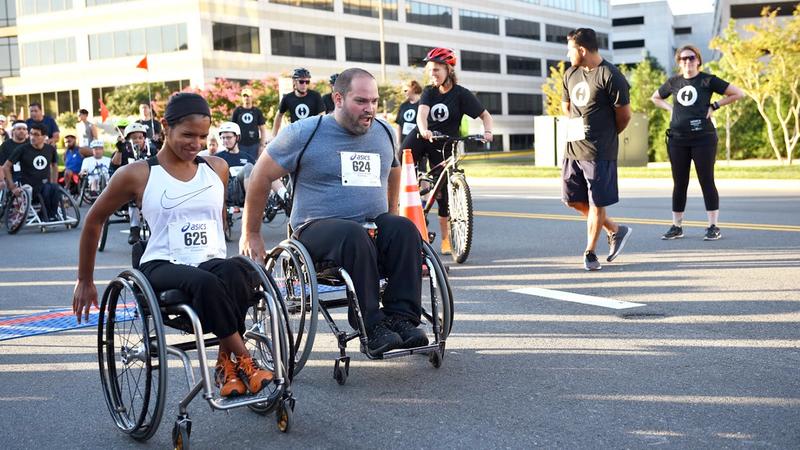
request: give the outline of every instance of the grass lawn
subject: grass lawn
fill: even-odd
[[[559,176],[560,170],[554,167],[535,167],[532,152],[515,152],[510,154],[490,155],[469,155],[460,165],[470,177],[487,178],[513,178],[517,177],[536,178],[554,178]],[[795,163],[791,166],[783,165],[743,165],[739,164],[728,166],[725,161],[718,161],[716,166],[715,173],[716,178],[725,179],[800,179],[800,163]],[[671,178],[670,167],[619,167],[619,178]]]

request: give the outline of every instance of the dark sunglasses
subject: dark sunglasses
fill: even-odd
[[[692,61],[696,60],[696,56],[694,55],[690,55],[688,56],[683,56],[679,57],[679,60],[682,61]]]
[[[298,84],[309,84],[310,82],[310,80],[296,80]]]

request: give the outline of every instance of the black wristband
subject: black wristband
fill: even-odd
[[[718,110],[721,106],[718,101],[714,101],[716,102],[713,102],[711,106],[712,106],[713,110]]]

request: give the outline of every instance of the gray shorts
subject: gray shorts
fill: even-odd
[[[604,160],[584,161],[565,158],[562,169],[562,199],[565,203],[576,202],[589,203],[594,206],[601,207],[613,205],[619,201],[617,177],[617,160]]]

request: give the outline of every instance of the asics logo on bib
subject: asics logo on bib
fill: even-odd
[[[38,155],[33,159],[32,165],[33,163],[33,167],[37,170],[43,170],[47,165],[47,160],[44,156]]]
[[[697,91],[693,86],[689,85],[690,86],[685,86],[678,91],[676,98],[679,103],[684,106],[690,106],[694,104],[697,99],[698,95]]]
[[[246,112],[248,113],[244,113],[241,117],[242,122],[246,124],[248,124],[252,123],[254,118],[252,113]]]
[[[415,119],[416,114],[416,110],[412,109],[411,109],[404,111],[403,118],[405,122],[413,122]]]
[[[295,115],[299,118],[297,119],[302,119],[308,117],[310,112],[310,110],[308,106],[304,104],[299,104],[295,109]]]
[[[207,224],[205,223],[192,224],[191,222],[187,222],[181,229],[181,232],[192,231],[205,231],[207,228]]]
[[[570,94],[571,101],[575,106],[582,107],[587,105],[589,101],[591,92],[588,83],[583,81],[575,85],[572,90]]]
[[[168,196],[166,190],[162,193],[161,200],[161,204],[162,208],[167,209],[173,209],[185,203],[195,197],[196,197],[214,186],[210,185],[195,191],[187,193],[174,197]]]
[[[448,107],[444,104],[438,103],[431,108],[430,115],[435,121],[442,122],[446,121],[449,117],[449,111]]]

